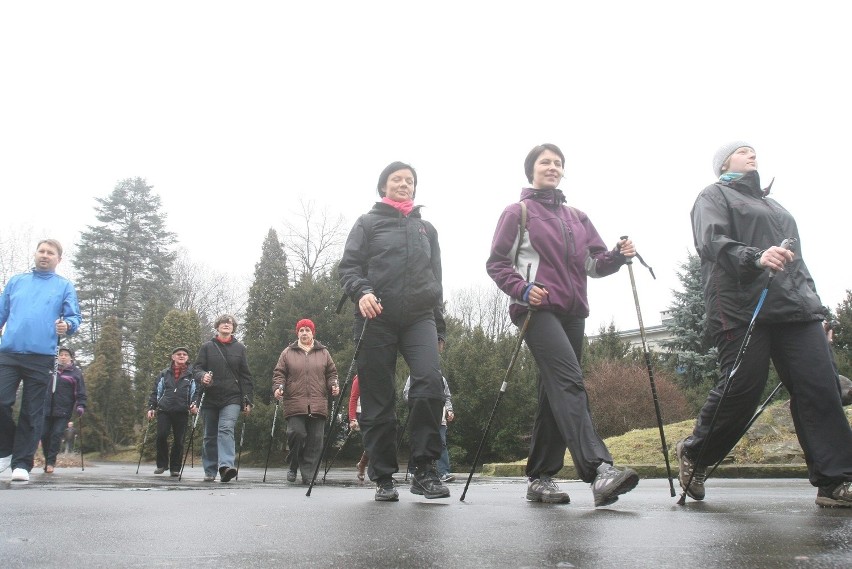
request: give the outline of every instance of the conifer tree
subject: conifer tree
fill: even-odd
[[[143,178],[129,178],[118,182],[111,194],[105,198],[97,198],[96,214],[97,224],[88,226],[82,233],[74,263],[77,274],[76,285],[90,345],[98,341],[101,327],[107,317],[116,317],[126,355],[132,355],[137,332],[141,324],[142,312],[148,301],[155,298],[169,299],[173,296],[170,286],[171,278],[169,272],[175,254],[169,250],[176,238],[165,227],[166,215],[160,210],[160,198]]]
[[[172,351],[177,347],[181,346],[187,348],[190,358],[190,363],[195,359],[201,344],[200,325],[198,315],[193,311],[185,311],[171,310],[165,317],[160,328],[155,337],[153,344],[153,359],[158,365],[158,371],[170,364]]]

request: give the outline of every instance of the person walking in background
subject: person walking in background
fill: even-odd
[[[34,257],[35,265],[30,272],[13,276],[8,282],[0,295],[0,328],[6,327],[0,341],[0,473],[12,467],[12,481],[28,481],[43,425],[45,412],[46,391],[51,388],[59,338],[74,334],[82,322],[75,288],[69,280],[57,274],[55,270],[62,258],[62,245],[54,239],[39,240]],[[12,411],[18,388],[22,381],[23,389],[17,426]]]
[[[392,162],[380,173],[377,189],[380,199],[368,213],[360,216],[349,234],[339,267],[340,281],[345,293],[358,307],[355,316],[355,338],[362,337],[357,366],[361,395],[361,417],[359,422],[369,460],[368,477],[377,484],[375,499],[379,501],[398,501],[393,475],[398,472],[395,374],[397,354],[401,353],[409,367],[412,380],[409,394],[411,455],[415,469],[409,491],[430,499],[449,497],[450,491],[440,480],[434,466],[441,453],[439,426],[443,401],[438,345],[444,339],[443,296],[440,248],[436,229],[420,216],[420,206],[414,205],[418,175],[412,166],[401,162]]]
[[[64,447],[64,451],[65,455],[73,453],[74,445],[76,438],[76,430],[73,421],[69,421],[63,435]]]
[[[529,311],[534,310],[524,339],[538,366],[538,402],[526,471],[528,481],[526,500],[549,503],[569,503],[571,498],[554,483],[553,478],[563,467],[566,448],[570,451],[578,477],[592,485],[595,506],[609,505],[638,484],[638,474],[630,468],[619,470],[613,466],[613,458],[593,425],[580,364],[585,324],[588,315],[587,280],[616,273],[636,251],[631,240],[619,240],[613,250],[608,250],[588,216],[575,208],[565,205],[566,198],[558,187],[563,177],[565,161],[562,151],[552,143],[533,147],[525,159],[524,171],[531,186],[521,190],[520,201],[505,208],[498,222],[486,266],[487,272],[501,290],[511,298],[510,317],[519,327]]]
[[[147,417],[149,421],[157,417],[156,444],[156,465],[155,474],[161,474],[168,469],[174,478],[179,476],[182,464],[185,431],[188,423],[191,404],[195,399],[197,383],[201,380],[204,372],[189,363],[188,349],[181,346],[174,349],[171,356],[171,364],[159,374],[149,398]],[[170,433],[174,436],[170,454],[168,437]]]
[[[823,321],[824,310],[805,262],[795,218],[768,194],[771,187],[761,188],[755,149],[747,142],[737,141],[722,146],[713,157],[713,170],[718,180],[699,193],[691,213],[694,241],[700,260],[708,327],[718,350],[720,381],[710,392],[700,412],[691,435],[677,443],[676,450],[680,468],[679,481],[686,494],[696,500],[704,500],[706,470],[732,451],[760,402],[768,379],[770,360],[790,395],[790,409],[800,444],[804,452],[811,484],[818,488],[816,505],[828,507],[852,507],[852,430],[842,408],[840,392]],[[762,292],[767,286],[770,271],[775,273],[756,319],[748,345],[734,375],[730,374]],[[794,251],[780,246],[786,238],[796,238]],[[722,403],[722,397],[727,381],[732,382]],[[712,434],[708,429],[715,414],[716,419]]]
[[[348,413],[349,421],[349,429],[356,431],[360,431],[360,426],[359,421],[361,412],[360,391],[360,385],[357,374],[353,379],[350,393]],[[365,479],[366,468],[369,460],[368,453],[364,450],[356,466],[357,472],[357,480],[362,483]]]
[[[41,440],[45,461],[44,473],[50,474],[54,472],[57,460],[69,419],[75,411],[78,417],[84,415],[87,399],[86,390],[82,370],[75,364],[74,353],[70,348],[62,347],[59,351],[59,361],[56,391],[47,390],[47,399],[45,403],[45,417]]]
[[[436,462],[436,469],[441,481],[445,483],[451,482],[455,480],[455,476],[451,474],[447,441],[448,422],[452,422],[455,418],[452,402],[450,389],[446,379],[442,375],[443,385],[444,405],[441,420],[440,432],[442,445],[442,450],[440,458]],[[408,403],[408,392],[410,388],[410,375],[406,381],[403,391],[403,398]]]
[[[203,394],[204,398],[201,410],[203,425],[202,463],[205,475],[204,480],[208,482],[214,481],[218,470],[221,482],[228,482],[238,475],[234,463],[236,452],[234,431],[241,409],[246,417],[250,414],[253,403],[253,379],[248,365],[245,346],[234,337],[238,324],[232,315],[225,314],[218,317],[214,325],[218,335],[201,346],[196,363],[196,368],[206,371],[201,379],[202,389],[197,392],[191,412],[197,411]]]
[[[273,372],[273,394],[276,400],[283,401],[283,415],[287,422],[287,433],[290,458],[287,481],[296,482],[297,470],[301,472],[303,484],[309,483],[317,466],[323,446],[325,421],[328,415],[328,403],[329,393],[336,397],[339,393],[337,369],[327,348],[315,339],[315,325],[310,319],[301,319],[296,324],[297,340],[283,350]]]

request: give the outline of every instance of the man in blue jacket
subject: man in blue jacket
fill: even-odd
[[[75,288],[69,280],[54,272],[62,257],[62,245],[54,239],[46,239],[39,242],[34,256],[35,266],[30,272],[17,275],[11,278],[0,295],[0,327],[5,326],[0,343],[0,472],[12,467],[12,481],[28,481],[43,425],[46,394],[52,383],[59,337],[75,333],[80,326],[81,318]],[[12,410],[20,382],[23,381],[23,392],[17,426],[14,420]]]

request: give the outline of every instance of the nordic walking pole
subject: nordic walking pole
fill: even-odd
[[[676,493],[673,482],[673,477],[671,468],[658,395],[655,383],[653,368],[646,339],[646,334],[642,317],[633,268],[632,258],[626,256],[626,262],[628,269],[636,310],[645,361],[650,383],[651,392],[660,436],[662,453],[664,457],[669,484],[671,497],[675,497]],[[626,240],[628,236],[622,236],[620,240]],[[653,277],[653,271],[651,273]]]
[[[463,491],[459,501],[464,501],[468,488],[473,476],[490,429],[496,411],[508,386],[508,381],[519,354],[534,310],[529,305],[528,310],[519,332],[516,346],[512,355],[505,375],[496,400],[491,412],[478,447]],[[527,264],[527,283],[530,278],[531,264]],[[541,288],[544,286],[539,283],[532,283]]]
[[[271,453],[273,442],[276,423],[278,410],[279,410],[279,402],[276,400],[275,408],[273,416],[272,425],[270,433],[270,437],[264,472],[263,481],[265,483]]]
[[[146,442],[147,438],[150,428],[152,420],[148,418],[148,420],[143,438],[142,444],[140,450],[140,454],[137,466],[136,474],[138,475],[140,468]]]
[[[203,390],[201,396],[195,417],[193,419],[192,428],[190,434],[190,444],[187,446],[178,479],[178,481],[182,481],[182,475],[187,458],[192,448],[192,443],[194,439],[194,435],[199,417],[201,413],[206,392]]]
[[[783,386],[783,384],[779,383],[768,396],[755,412],[744,428],[739,438],[740,439],[748,432],[751,427],[758,419]],[[726,457],[722,457],[705,476],[705,479],[710,477],[720,465]]]
[[[57,386],[58,381],[59,367],[59,355],[61,348],[62,339],[62,335],[57,335],[57,339],[55,353],[52,382],[51,393],[55,394]],[[63,317],[60,314],[58,321],[61,322]],[[51,405],[53,405],[53,400],[51,397]]]
[[[677,502],[678,505],[685,505],[687,492],[694,478],[699,465],[707,447],[720,410],[724,401],[730,390],[734,376],[741,364],[749,342],[759,313],[765,300],[776,273],[771,269],[766,285],[762,291],[752,317],[745,333],[744,338],[729,373],[721,396],[709,424],[707,434],[699,452],[697,459],[680,498]],[[797,240],[793,238],[787,238],[781,243],[780,247],[790,250]]]
[[[81,471],[85,471],[84,458],[83,424],[83,417],[81,414],[79,417],[79,431],[80,445],[81,467]]]
[[[359,337],[356,343],[353,358],[347,373],[346,379],[344,383],[340,388],[339,395],[332,408],[332,416],[336,417],[345,393],[352,379],[353,374],[361,348],[369,320],[369,318],[364,318],[364,323]],[[306,496],[310,496],[318,474],[324,456],[333,437],[333,430],[331,430],[324,444],[320,455],[317,460],[315,470],[307,491]],[[376,298],[377,303],[381,303],[380,299]]]
[[[402,429],[398,437],[398,441],[396,450],[397,456],[404,440],[404,435],[406,431],[408,424],[408,419],[410,415],[410,407],[406,407],[406,411],[405,418],[402,423]],[[406,472],[404,482],[408,483],[409,469],[407,465]],[[410,454],[409,456],[409,462],[410,460]]]
[[[243,420],[240,438],[238,455],[236,465],[237,474],[235,478],[238,482],[239,476],[239,466],[240,464],[246,426],[246,421],[247,417],[243,414]],[[248,406],[248,400],[247,396],[244,396],[244,401],[243,410]]]

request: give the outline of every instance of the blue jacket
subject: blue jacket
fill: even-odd
[[[67,335],[75,334],[81,323],[81,316],[76,293],[73,284],[67,279],[53,272],[33,271],[17,275],[10,279],[0,296],[0,327],[6,326],[0,342],[0,352],[51,355],[56,354],[57,338],[54,322],[61,316],[69,326]]]

